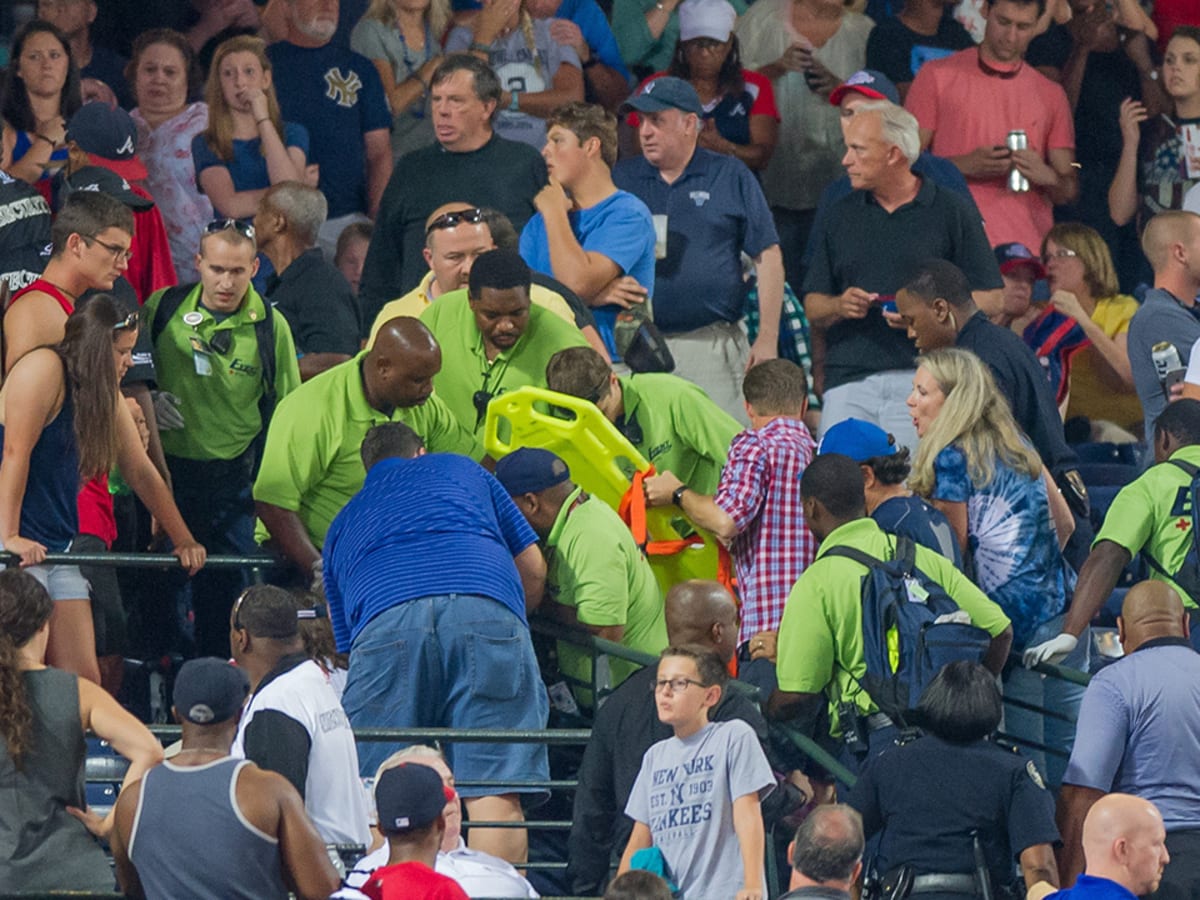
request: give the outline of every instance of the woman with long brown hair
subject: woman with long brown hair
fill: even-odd
[[[84,790],[85,732],[91,731],[131,762],[123,783],[130,784],[162,759],[162,747],[150,732],[102,689],[75,675],[45,666],[42,662],[47,646],[54,602],[38,580],[25,571],[0,570],[0,791],[6,799],[0,810],[0,883],[6,892],[64,890],[93,892],[113,890],[114,875],[103,851],[90,834],[106,838],[113,826],[112,813],[103,818],[87,811]]]
[[[208,114],[208,128],[193,139],[192,152],[198,184],[211,201],[217,216],[248,220],[256,214],[262,196],[271,185],[284,181],[300,181],[316,186],[316,168],[307,166],[309,135],[302,125],[283,121],[274,88],[272,66],[262,39],[241,35],[221,43],[214,54],[205,91]]]
[[[36,19],[23,26],[13,39],[0,114],[18,135],[11,154],[10,174],[32,184],[47,178],[49,174],[64,166],[67,160],[66,123],[82,103],[79,71],[72,57],[70,43],[52,23]]]
[[[205,550],[194,539],[177,510],[169,489],[143,450],[138,430],[118,391],[119,378],[130,366],[139,323],[135,313],[122,320],[112,299],[100,294],[79,307],[67,320],[64,339],[57,346],[35,348],[13,365],[0,391],[0,542],[5,550],[19,556],[22,565],[46,587],[54,601],[46,654],[49,663],[100,683],[87,583],[76,566],[42,565],[47,552],[64,553],[79,530],[76,500],[82,482],[106,473],[118,464],[123,477],[169,534],[181,563],[193,574],[205,563]]]

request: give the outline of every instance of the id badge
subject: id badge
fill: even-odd
[[[189,340],[193,354],[194,369],[197,375],[206,377],[212,375],[213,372],[208,345],[199,337],[194,335],[189,338]]]

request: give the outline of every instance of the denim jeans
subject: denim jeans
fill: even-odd
[[[1056,787],[1061,784],[1075,736],[1075,724],[1085,687],[1050,676],[1045,676],[1017,666],[1010,670],[1004,682],[1003,692],[1006,699],[1016,699],[1071,718],[1069,722],[1006,703],[1002,730],[1011,736],[1028,740],[1062,751],[1068,756],[1047,753],[1022,746],[1022,753],[1032,758],[1046,776],[1048,784]],[[1075,649],[1059,665],[1083,672],[1088,672],[1091,642],[1090,628],[1084,630]],[[1059,635],[1066,615],[1060,615],[1040,625],[1027,645],[1034,646]]]
[[[372,619],[353,642],[343,706],[354,728],[385,727],[428,727],[512,729],[545,729],[549,705],[526,624],[499,602],[483,596],[452,594],[403,601]],[[457,743],[445,747],[448,762],[458,781],[544,780],[549,777],[547,750],[544,744]],[[365,742],[359,744],[360,774],[372,777],[379,764],[405,743]],[[502,791],[465,785],[458,790],[462,797],[491,796]],[[538,794],[540,790],[510,792]]]

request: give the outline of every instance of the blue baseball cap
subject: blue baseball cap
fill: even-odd
[[[569,469],[563,460],[550,451],[541,448],[523,447],[502,458],[496,465],[495,476],[508,493],[513,496],[539,492],[567,481],[570,477]]]
[[[901,104],[899,93],[894,83],[884,73],[871,69],[857,71],[831,92],[829,99],[831,105],[838,106],[847,92],[856,92],[871,100],[887,100],[897,105]]]
[[[646,82],[638,93],[625,102],[621,107],[623,111],[634,110],[641,112],[658,112],[669,109],[676,109],[699,116],[703,116],[703,108],[697,93],[692,85],[683,79],[671,76],[663,76]]]
[[[900,450],[894,437],[875,424],[861,419],[849,418],[836,424],[828,429],[822,439],[818,448],[818,454],[842,454],[860,463],[876,457],[895,455]]]

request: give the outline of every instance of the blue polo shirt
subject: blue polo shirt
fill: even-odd
[[[1134,794],[1153,803],[1161,813],[1167,831],[1200,828],[1200,756],[1195,752],[1200,743],[1200,721],[1194,712],[1200,708],[1200,656],[1184,638],[1165,637],[1145,642],[1134,652],[1097,672],[1085,691],[1078,717],[1078,733],[1089,738],[1075,743],[1063,782],[1102,791]]]
[[[273,83],[284,119],[302,124],[307,128],[310,141],[308,162],[320,165],[319,187],[328,202],[328,218],[334,218],[367,210],[367,162],[363,137],[368,131],[391,130],[392,118],[378,72],[369,59],[335,43],[318,48],[303,48],[287,42],[279,42],[267,46],[267,53],[278,76]]]
[[[572,211],[568,216],[572,231],[584,251],[600,253],[616,264],[623,274],[635,278],[651,297],[655,297],[655,235],[652,217],[645,204],[633,194],[620,190],[587,209]],[[527,223],[521,234],[519,247],[520,255],[532,269],[553,277],[550,253],[544,218],[539,211]],[[597,327],[610,354],[616,358],[614,327],[619,307],[611,304],[593,309]]]
[[[1136,900],[1136,895],[1117,883],[1108,879],[1081,874],[1072,888],[1058,891],[1048,895],[1044,900]]]
[[[654,322],[666,334],[685,332],[722,321],[740,322],[750,284],[744,280],[740,253],[755,257],[780,242],[770,210],[757,179],[740,160],[697,147],[687,167],[675,182],[667,185],[656,168],[643,157],[619,162],[612,172],[616,185],[640,198],[654,214],[665,214],[668,219],[667,256],[657,262],[653,300]]]
[[[578,26],[594,57],[598,58],[601,63],[612,68],[629,81],[631,76],[623,60],[614,34],[606,16],[595,0],[563,0],[554,17],[572,21]]]
[[[513,558],[538,540],[536,535],[498,480],[470,459],[453,454],[428,454],[412,459],[381,460],[368,473],[362,489],[334,519],[323,544],[324,580],[331,622],[339,651],[347,652],[364,627],[377,615],[411,599],[452,594],[474,594],[492,598],[526,622],[524,592]]]

